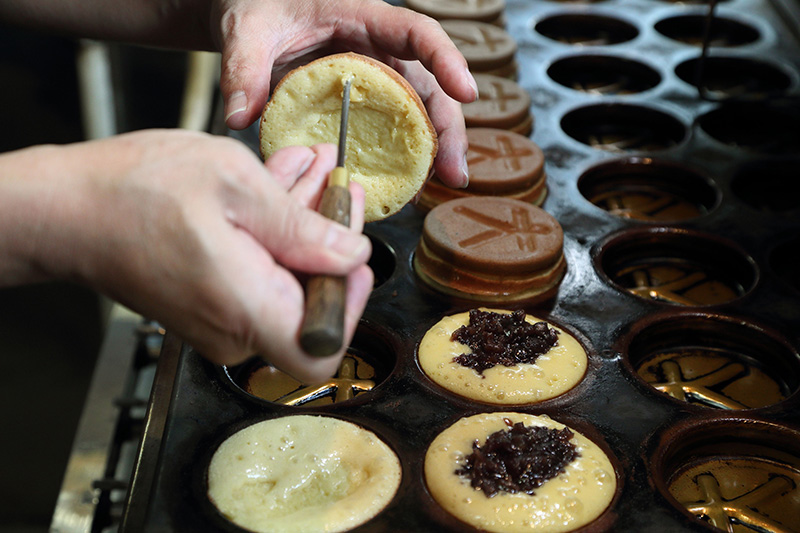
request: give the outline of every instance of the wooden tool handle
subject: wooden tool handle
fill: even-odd
[[[306,288],[306,301],[304,321],[300,333],[300,344],[306,353],[313,356],[321,357],[330,356],[342,347],[344,336],[344,311],[346,295],[346,277],[318,275],[309,279]],[[319,212],[328,218],[350,227],[350,197],[349,190],[346,186],[332,185],[324,189]]]

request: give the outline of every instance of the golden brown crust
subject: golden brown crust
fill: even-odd
[[[448,201],[435,207],[426,215],[421,236],[414,255],[413,266],[418,277],[429,286],[440,292],[461,298],[488,302],[541,301],[550,297],[563,279],[567,267],[563,252],[563,231],[557,220],[543,210],[528,203],[504,197],[471,196]]]
[[[438,205],[453,199],[480,195],[471,191],[469,187],[465,189],[454,189],[446,186],[439,180],[434,173],[433,177],[427,182],[416,205],[421,211],[426,212]],[[540,179],[528,188],[512,194],[503,195],[505,197],[527,202],[539,207],[541,207],[547,195],[546,174],[543,173]]]

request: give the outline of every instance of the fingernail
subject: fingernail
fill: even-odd
[[[226,123],[230,118],[239,113],[247,110],[247,98],[244,91],[237,91],[232,94],[228,100],[226,107],[228,111],[225,116]]]
[[[466,78],[468,83],[473,90],[475,96],[473,101],[478,100],[479,96],[479,90],[476,82],[471,72],[466,68]]]
[[[311,151],[306,156],[306,157],[298,171],[298,176],[303,176],[308,170],[316,159],[317,155],[315,152]]]
[[[462,188],[467,188],[469,184],[469,172],[467,158],[465,153],[462,162],[460,169],[462,176],[463,181],[462,182]]]

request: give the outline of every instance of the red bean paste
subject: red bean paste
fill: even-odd
[[[467,456],[465,465],[454,472],[458,475],[469,478],[472,487],[483,492],[486,497],[491,498],[499,492],[535,494],[534,490],[542,485],[548,480],[564,472],[565,467],[580,455],[570,441],[573,433],[568,427],[559,430],[538,426],[525,426],[521,421],[514,424],[507,417],[504,422],[509,426],[509,430],[500,430],[490,435],[482,446],[476,440],[473,444],[473,452]]]
[[[509,367],[524,363],[532,364],[540,355],[548,352],[558,342],[558,332],[545,322],[530,323],[526,321],[524,309],[508,314],[474,309],[469,312],[469,324],[456,329],[451,336],[451,340],[457,341],[470,347],[472,352],[459,355],[452,360],[481,374],[487,369],[500,365]]]

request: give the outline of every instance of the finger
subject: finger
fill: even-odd
[[[270,253],[277,262],[294,271],[340,275],[347,273],[360,263],[365,263],[371,252],[371,246],[368,238],[300,204],[287,192],[280,188],[254,156],[248,152],[248,157],[236,165],[228,165],[234,174],[225,181],[230,184],[222,195],[225,220],[233,227],[244,231]],[[332,163],[328,162],[324,167],[329,168]]]
[[[316,210],[323,191],[327,184],[328,177],[331,171],[335,168],[337,161],[337,147],[332,144],[318,144],[310,148],[315,154],[315,160],[304,173],[292,188],[290,192],[291,196],[300,204]]]
[[[218,364],[234,365],[242,362],[263,349],[265,336],[270,339],[272,351],[281,351],[291,348],[295,342],[293,329],[286,329],[286,325],[299,324],[304,312],[304,294],[302,286],[293,274],[274,261],[263,247],[246,232],[235,227],[210,227],[205,236],[209,239],[208,246],[214,250],[213,270],[198,277],[181,303],[190,305],[183,312],[167,314],[162,317],[164,325],[179,332],[201,355]],[[163,311],[162,306],[156,309],[157,315]]]
[[[340,39],[359,42],[376,50],[381,50],[397,58],[409,60],[419,60],[428,70],[434,74],[445,92],[458,101],[466,103],[474,101],[477,97],[477,86],[463,56],[439,23],[431,18],[404,8],[393,7],[383,2],[374,2],[358,11],[359,17],[343,21],[336,35]]]
[[[365,192],[362,186],[358,183],[352,180],[349,184],[349,189],[351,197],[351,221],[350,226],[354,231],[359,232],[363,231],[364,223],[364,214]]]
[[[308,147],[294,146],[279,149],[265,161],[265,166],[275,180],[286,190],[292,189],[300,178],[311,168],[317,157],[317,152]]]
[[[272,66],[275,60],[274,53],[275,48],[262,40],[259,33],[248,32],[242,21],[230,12],[223,23],[222,36],[223,43],[222,52],[222,66],[220,80],[220,90],[223,98],[225,123],[230,128],[236,130],[244,129],[254,122],[261,112],[263,104],[268,100]]]
[[[307,181],[303,178],[290,193],[301,203],[319,211],[319,202],[327,184],[327,178],[330,174],[330,169],[325,172],[325,180],[320,180],[318,176],[309,177]],[[348,188],[350,195],[351,212],[350,213],[350,228],[357,232],[363,231],[364,223],[364,214],[365,192],[362,186],[358,182],[352,181],[348,181]],[[327,158],[332,157],[335,162],[335,154],[321,154],[318,158]],[[328,168],[331,165],[325,164],[322,169]],[[330,148],[324,148],[324,152],[328,152]],[[327,145],[331,148],[335,149],[334,145]]]
[[[442,93],[438,93],[431,96],[427,102],[431,110],[431,120],[438,133],[438,148],[434,163],[434,171],[437,177],[446,185],[456,188],[465,188],[469,182],[468,166],[466,157],[468,144],[464,120],[459,104]]]
[[[448,186],[460,188],[466,187],[468,183],[468,168],[466,160],[468,142],[463,114],[460,104],[443,92],[430,73],[421,68],[419,62],[402,62],[397,65],[398,70],[415,86],[429,113],[430,118],[438,135],[438,149],[434,164],[434,169],[438,178]]]
[[[345,330],[348,344],[354,335],[358,324],[363,313],[372,290],[374,283],[374,276],[372,271],[367,265],[363,265],[348,275],[347,284],[347,293],[345,313]]]
[[[277,262],[292,270],[304,272],[343,275],[360,263],[365,263],[371,252],[371,246],[368,238],[301,205],[288,194],[273,185],[271,180],[251,179],[249,187],[238,190],[227,199],[226,214],[229,223],[247,232],[271,254]]]
[[[268,360],[277,367],[301,381],[307,383],[313,383],[322,381],[335,374],[347,349],[351,343],[371,292],[374,280],[372,272],[366,265],[362,265],[347,276],[347,290],[346,294],[343,343],[341,349],[331,356],[323,357],[310,357],[303,351],[298,342],[293,343],[291,351],[285,351],[277,352],[268,345],[263,353]]]

